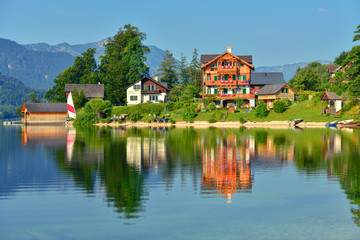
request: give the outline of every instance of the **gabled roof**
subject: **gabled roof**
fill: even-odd
[[[104,84],[65,84],[65,92],[73,92],[76,88],[78,91],[82,91],[80,90],[83,89],[86,96],[86,97],[91,98],[104,98]]]
[[[321,99],[322,100],[341,100],[343,99],[334,92],[325,91]]]
[[[126,90],[131,87],[140,82],[141,82],[146,79],[146,80],[150,80],[151,81],[157,85],[158,85],[170,91],[171,89],[169,88],[167,83],[154,80],[153,78],[146,76],[144,77],[138,81],[131,85],[124,90]]]
[[[261,72],[259,73],[251,73],[250,84],[251,85],[263,85],[280,84],[284,84],[285,82],[282,72]]]
[[[329,66],[328,69],[329,74],[330,73],[334,73],[337,69],[341,67],[342,66],[336,65],[334,66]]]
[[[280,90],[286,86],[288,88],[295,93],[297,93],[286,83],[282,83],[284,84],[278,84],[266,85],[257,92],[258,95],[264,95],[277,94]]]
[[[24,103],[22,110],[22,112],[24,112],[26,107],[26,110],[29,112],[43,112],[41,113],[50,112],[67,112],[67,103]]]
[[[200,61],[201,63],[205,63],[205,64],[209,62],[221,54],[203,54],[205,55],[201,55]],[[238,55],[237,57],[241,59],[250,64],[252,64],[252,55]]]
[[[255,67],[249,63],[242,59],[238,56],[236,56],[231,53],[227,51],[225,51],[225,52],[219,55],[215,56],[215,58],[214,58],[202,66],[201,67],[201,68],[205,68],[206,67],[217,60],[219,58],[225,55],[225,54],[229,54],[233,56],[239,60],[239,61],[248,66],[252,69],[255,70]]]

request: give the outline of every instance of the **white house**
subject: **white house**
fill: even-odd
[[[167,85],[167,83],[160,82],[156,80],[149,77],[145,77],[140,80],[126,89],[127,93],[127,105],[134,105],[142,103],[156,103],[167,102],[170,89]]]

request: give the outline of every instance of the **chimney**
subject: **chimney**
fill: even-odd
[[[155,76],[154,79],[156,81],[158,81],[158,76]]]
[[[232,48],[233,47],[229,46],[228,45],[227,50],[230,54],[232,52]]]

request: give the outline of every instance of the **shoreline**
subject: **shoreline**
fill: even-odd
[[[236,128],[240,127],[253,128],[294,128],[294,126],[290,126],[289,121],[279,121],[257,122],[246,122],[242,124],[238,121],[230,121],[222,122],[210,123],[206,121],[195,121],[191,123],[187,123],[184,121],[178,121],[173,124],[171,123],[159,123],[137,122],[132,122],[120,123],[116,122],[108,123],[97,123],[93,125],[103,127],[109,126],[110,127],[172,127],[170,126],[179,127],[187,127],[206,128],[210,127],[225,128]],[[296,126],[300,128],[326,128],[325,126],[326,122],[302,122],[296,125]]]

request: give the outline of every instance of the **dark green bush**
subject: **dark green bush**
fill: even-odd
[[[278,99],[273,102],[274,111],[277,113],[283,113],[286,109],[286,104],[284,100],[283,100]]]
[[[209,124],[210,123],[214,123],[217,122],[215,118],[212,116],[208,119]]]
[[[192,122],[196,116],[196,112],[193,106],[189,106],[185,108],[182,115],[184,121],[188,122]]]
[[[261,103],[258,103],[260,104],[256,107],[255,112],[256,117],[261,118],[263,118],[267,116],[269,111],[267,109],[266,103],[265,105],[262,101]]]
[[[82,109],[78,111],[77,112],[75,121],[74,119],[74,124],[77,125],[91,125],[96,123],[98,119],[95,114],[87,111],[83,109]]]
[[[300,102],[305,101],[309,99],[309,95],[307,94],[299,94],[297,98],[298,99],[296,100]]]
[[[133,122],[135,122],[139,121],[142,117],[141,111],[140,110],[137,110],[133,111],[129,114],[128,119]]]
[[[213,102],[212,101],[209,105],[209,109],[212,111],[216,110],[216,104]]]
[[[242,117],[240,117],[239,120],[240,123],[243,124],[247,121]]]

